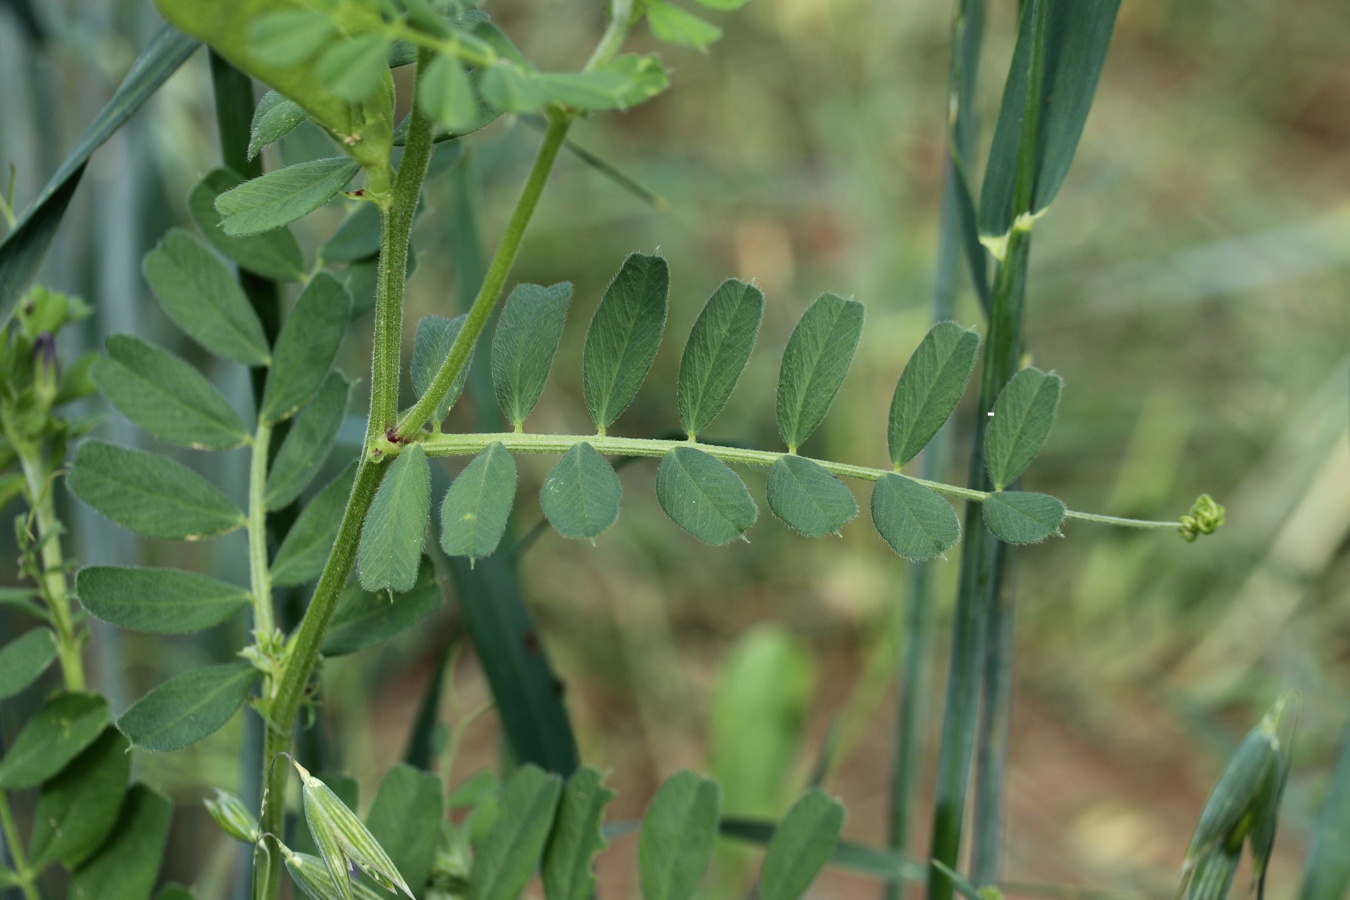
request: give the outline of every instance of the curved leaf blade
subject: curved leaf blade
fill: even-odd
[[[80,570],[76,576],[75,593],[89,612],[99,619],[127,629],[162,634],[181,634],[199,631],[224,622],[249,603],[251,595],[248,589],[193,572],[171,569],[104,566],[91,566]]]
[[[388,473],[379,486],[363,524],[357,555],[359,578],[362,587],[368,591],[389,590],[396,593],[405,593],[415,585],[420,565],[430,511],[430,468],[421,444],[415,443],[406,447],[393,462]]]
[[[668,265],[662,257],[634,254],[629,256],[608,288],[590,323],[583,353],[583,391],[588,408],[601,435],[632,401],[655,360],[667,316],[669,281]]]
[[[216,209],[221,214],[223,231],[230,236],[243,236],[274,230],[299,219],[330,201],[350,182],[360,168],[358,163],[344,156],[305,162],[279,169],[244,183],[220,195],[216,200]]]
[[[30,718],[10,745],[0,765],[0,789],[17,789],[37,786],[64,769],[66,765],[96,740],[110,720],[108,704],[98,695],[85,693],[61,693],[52,697]]]
[[[815,462],[798,456],[786,455],[778,459],[770,469],[767,481],[767,499],[772,512],[787,525],[807,537],[819,537],[830,533],[838,534],[841,528],[858,514],[858,508],[851,492],[835,477]]]
[[[793,331],[783,355],[776,398],[776,411],[779,430],[790,452],[794,453],[822,421],[844,381],[861,335],[864,313],[862,304],[827,293],[822,295],[807,309]]]
[[[194,540],[226,533],[246,524],[246,518],[221,491],[201,476],[178,463],[157,454],[125,449],[105,442],[92,440],[80,445],[67,480],[69,488],[82,501],[121,526],[146,537],[179,540]]]
[[[264,492],[264,504],[269,511],[283,508],[296,499],[322,467],[330,452],[349,402],[350,385],[340,372],[331,372],[317,394],[297,416],[270,466]]]
[[[224,725],[242,705],[262,674],[250,664],[241,662],[204,667],[174,677],[158,686],[128,708],[117,721],[117,726],[136,748],[153,752],[168,752],[186,747],[210,735]]]
[[[1060,535],[1059,528],[1065,517],[1066,505],[1056,498],[1044,494],[1018,491],[993,493],[984,501],[982,514],[985,524],[994,535],[1007,542],[1021,544],[1038,543],[1051,536]]]
[[[330,274],[322,271],[307,285],[283,324],[277,339],[259,413],[264,422],[275,423],[291,416],[312,397],[327,375],[337,352],[350,317],[351,301],[346,289]]]
[[[666,514],[689,534],[709,544],[722,545],[742,535],[757,520],[758,510],[741,479],[725,464],[703,451],[690,447],[674,447],[663,457],[658,469],[656,484],[658,500]]]
[[[608,845],[601,828],[604,808],[616,794],[603,786],[601,774],[593,768],[585,767],[573,772],[564,787],[555,822],[543,859],[542,874],[545,895],[552,900],[586,900],[593,896],[596,880],[592,865],[594,858]]]
[[[618,518],[621,495],[621,485],[618,476],[604,457],[589,444],[582,442],[572,446],[552,469],[542,485],[540,499],[542,511],[561,536],[577,539],[592,539],[607,529]]]
[[[38,868],[57,861],[72,870],[103,843],[117,820],[129,780],[130,766],[129,741],[114,728],[105,727],[99,737],[55,777],[43,784],[38,801],[29,850],[32,864]]]
[[[796,900],[804,894],[828,861],[838,840],[845,816],[845,808],[818,788],[812,790],[795,803],[776,829],[769,843],[762,869],[759,890],[762,900]]]
[[[682,357],[677,380],[677,406],[682,427],[691,438],[704,429],[723,409],[750,358],[762,321],[764,302],[762,293],[754,286],[729,278],[717,288],[696,320]]]
[[[143,262],[143,273],[168,316],[185,332],[213,354],[251,366],[259,366],[268,363],[270,350],[260,322],[231,271],[215,253],[186,231],[176,228],[169,231],[159,245],[146,256]]]
[[[514,459],[501,443],[494,442],[472,460],[452,483],[443,500],[441,511],[441,547],[449,556],[466,556],[472,559],[487,556],[495,550],[504,534],[515,496],[517,475]]]
[[[544,387],[561,339],[572,291],[571,283],[563,282],[546,287],[522,283],[513,289],[503,308],[494,334],[491,351],[491,374],[494,392],[503,415],[513,427],[519,429],[537,403]]]
[[[335,541],[354,479],[356,467],[354,462],[306,504],[285,537],[271,564],[270,578],[274,586],[293,586],[302,584],[320,575]]]
[[[250,440],[244,424],[221,392],[192,366],[175,355],[129,335],[112,335],[106,343],[107,356],[96,359],[89,374],[101,391],[120,412],[145,431],[168,442],[197,449],[225,450],[240,446]]]
[[[896,467],[905,464],[924,448],[951,415],[968,383],[978,354],[979,336],[949,320],[933,326],[920,343],[901,374],[894,392],[888,420],[888,442],[891,459]]]
[[[229,169],[219,168],[209,173],[191,190],[188,200],[189,211],[204,235],[213,246],[243,269],[263,277],[278,281],[299,281],[305,278],[307,270],[298,244],[293,233],[284,227],[269,232],[244,236],[227,235],[222,226],[222,217],[214,204],[220,195],[244,183],[245,179]],[[275,95],[273,91],[264,97]]]
[[[1017,372],[1000,393],[992,411],[985,442],[985,460],[989,476],[996,490],[1002,490],[1016,480],[1026,469],[1044,444],[1056,416],[1063,380],[1057,375],[1029,367]]]
[[[5,699],[18,693],[37,680],[56,657],[57,648],[52,632],[44,626],[30,630],[0,649],[0,699]]]
[[[562,787],[560,778],[533,765],[526,765],[518,769],[505,786],[496,823],[478,848],[470,875],[468,900],[508,900],[520,895],[533,874],[551,828]]]
[[[896,553],[913,562],[938,557],[960,539],[960,524],[950,505],[933,491],[905,477],[889,472],[879,479],[872,493],[871,510],[875,528]]]
[[[340,599],[322,647],[325,656],[345,655],[377,645],[412,627],[434,613],[443,605],[444,597],[438,585],[429,558],[422,556],[416,580],[411,589],[391,600],[383,595],[367,593],[354,584],[347,586]]]
[[[651,801],[641,823],[639,834],[638,862],[643,900],[691,900],[711,859],[718,832],[718,820],[720,812],[720,790],[717,783],[686,770],[675,774],[663,784]]]
[[[467,318],[467,314],[462,314],[452,319],[433,315],[425,316],[419,321],[415,336],[414,349],[410,364],[410,376],[416,393],[420,398],[431,385],[438,370],[447,358]],[[431,418],[431,422],[438,423],[444,420],[450,409],[458,399],[467,380],[470,366],[467,362],[461,369],[446,394],[438,404]]]

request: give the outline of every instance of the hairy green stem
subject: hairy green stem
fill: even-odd
[[[69,590],[60,538],[61,527],[54,508],[49,473],[41,457],[42,450],[24,442],[15,444],[25,478],[26,488],[37,527],[36,544],[40,546],[38,559],[41,569],[38,579],[40,590],[49,610],[57,641],[58,655],[66,688],[70,691],[84,691],[86,684],[80,648],[80,639],[75,629],[70,603]]]
[[[251,454],[249,477],[247,531],[255,637],[261,639],[270,636],[275,629],[272,602],[267,543],[267,511],[264,502],[268,464],[268,457],[272,428],[270,424],[260,421],[255,433]]]
[[[18,884],[26,900],[42,900],[34,880],[37,873],[30,869],[11,811],[6,792],[0,789],[0,831],[10,849],[10,855],[13,861]]]

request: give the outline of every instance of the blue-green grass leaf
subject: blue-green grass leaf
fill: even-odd
[[[589,443],[581,442],[572,446],[552,469],[542,485],[540,499],[543,512],[555,529],[565,538],[593,539],[607,528],[618,518],[622,485],[612,467]]]
[[[762,293],[754,286],[730,278],[717,288],[696,320],[682,356],[677,381],[677,406],[682,427],[692,437],[703,430],[724,408],[751,355],[762,319],[764,302]]]
[[[270,578],[274,586],[293,586],[302,584],[318,576],[327,560],[339,530],[341,519],[350,495],[356,467],[354,462],[305,504],[299,516],[288,531],[271,564]]]
[[[826,864],[838,840],[845,816],[844,807],[819,789],[813,789],[796,802],[776,829],[767,849],[760,877],[759,893],[763,900],[796,900],[804,894]]]
[[[307,285],[283,324],[277,339],[259,414],[264,422],[275,423],[289,417],[308,401],[324,381],[336,355],[350,317],[351,300],[345,288],[330,274],[322,271]]]
[[[30,718],[9,745],[0,767],[0,787],[7,790],[35,787],[59,772],[98,738],[110,719],[109,707],[102,697],[87,693],[66,692],[54,695]]]
[[[656,484],[658,500],[668,516],[687,532],[706,543],[717,545],[725,544],[742,535],[757,520],[758,510],[740,478],[725,464],[705,452],[692,447],[678,446],[666,453],[658,469]]]
[[[653,797],[642,820],[639,833],[638,863],[643,900],[691,900],[711,859],[718,832],[721,799],[718,784],[686,770],[671,776]]]
[[[1044,494],[1018,491],[993,493],[984,501],[982,514],[985,524],[994,535],[1010,543],[1037,543],[1059,533],[1059,527],[1065,517],[1066,507],[1062,501]]]
[[[805,312],[795,328],[783,355],[777,391],[776,411],[779,430],[790,451],[795,452],[822,421],[845,379],[861,335],[864,313],[862,304],[827,293],[818,298]]]
[[[430,513],[430,471],[425,452],[419,442],[406,447],[390,465],[390,469],[378,488],[363,524],[357,556],[360,583],[366,591],[388,590],[398,593],[408,592],[415,584],[421,560]]]
[[[180,328],[213,354],[251,366],[268,363],[270,350],[260,322],[231,271],[215,253],[186,231],[176,228],[170,230],[156,248],[145,256],[143,272],[164,310]]]
[[[1003,490],[1023,473],[1039,451],[1047,438],[1056,416],[1063,380],[1057,375],[1029,367],[1018,371],[1003,389],[995,403],[987,431],[985,445],[985,460],[989,476],[996,490]]]
[[[562,787],[561,778],[528,763],[516,771],[505,786],[496,823],[477,849],[470,876],[468,900],[513,900],[521,894],[534,872],[550,832]]]
[[[858,508],[852,494],[838,479],[816,463],[798,456],[786,455],[778,459],[770,469],[767,481],[767,497],[770,508],[777,517],[798,532],[810,538],[837,532],[858,514]]]
[[[891,459],[897,467],[906,463],[923,449],[951,415],[967,385],[978,354],[979,340],[977,333],[945,320],[933,326],[912,355],[897,383],[891,404],[888,423],[888,441]]]
[[[452,483],[444,498],[441,509],[441,547],[449,556],[466,556],[472,559],[487,556],[495,550],[503,535],[515,497],[517,474],[514,458],[501,443],[494,442],[472,460]]]
[[[349,402],[350,385],[340,372],[331,372],[314,398],[296,417],[270,466],[264,492],[264,504],[270,510],[280,509],[291,503],[307,486],[323,465],[331,450]]]
[[[75,592],[86,609],[97,618],[123,628],[162,634],[177,634],[195,632],[224,622],[250,602],[250,590],[198,573],[173,569],[103,566],[81,568],[76,577]]]
[[[360,168],[358,163],[344,156],[303,162],[274,171],[247,182],[220,195],[216,201],[216,208],[223,218],[223,227],[226,235],[248,235],[272,230],[299,219],[328,202],[343,189]]]
[[[31,864],[39,868],[57,861],[72,870],[98,848],[108,836],[117,819],[127,787],[130,771],[129,741],[114,728],[105,727],[99,737],[56,776],[43,784],[39,795],[29,850]]]
[[[604,808],[616,794],[602,785],[602,775],[593,768],[585,767],[571,774],[564,787],[553,830],[545,851],[542,867],[542,878],[545,895],[551,900],[590,900],[595,889],[596,877],[592,867],[593,860],[607,845],[601,826]]]
[[[631,254],[605,292],[588,328],[583,358],[583,390],[588,408],[599,430],[602,434],[632,401],[655,359],[667,316],[669,277],[667,262],[660,257]]]
[[[223,450],[240,446],[248,441],[249,436],[242,421],[221,392],[192,366],[177,356],[129,335],[111,335],[106,344],[107,355],[96,360],[90,370],[90,376],[99,389],[121,413],[147,432],[168,442],[199,449]]]
[[[444,598],[429,560],[424,555],[419,565],[416,580],[411,589],[392,598],[385,594],[371,594],[361,590],[359,584],[350,584],[343,592],[323,644],[324,656],[340,656],[366,649],[390,639],[427,618],[443,606]]]
[[[203,477],[172,460],[157,454],[125,449],[102,441],[86,441],[78,449],[67,480],[70,490],[82,501],[121,526],[144,536],[163,539],[193,540],[227,533],[247,523],[244,516],[221,491]]]
[[[491,350],[491,375],[494,392],[503,415],[513,427],[520,428],[537,403],[543,390],[562,335],[572,291],[571,283],[563,282],[546,287],[530,284],[518,284],[505,302],[495,330]]]
[[[158,686],[128,708],[118,719],[117,726],[137,748],[154,752],[168,752],[186,747],[212,734],[226,723],[241,706],[261,676],[260,672],[249,663],[242,662],[204,667],[174,677]]]
[[[431,385],[437,372],[448,356],[467,318],[465,313],[451,319],[435,315],[425,316],[419,321],[414,343],[414,350],[410,364],[410,374],[416,394],[420,397]],[[438,423],[444,420],[450,409],[458,399],[468,378],[470,366],[467,360],[432,414],[431,421]]]
[[[72,900],[142,900],[150,896],[157,879],[168,838],[173,805],[169,800],[143,784],[134,784],[127,793],[109,837],[71,876],[67,896]]]
[[[55,658],[58,651],[52,633],[46,626],[31,629],[18,638],[9,642],[0,651],[0,699],[5,699],[18,693],[37,680]]]
[[[214,247],[245,270],[276,281],[299,281],[305,278],[307,269],[295,236],[288,228],[278,228],[265,233],[242,236],[232,236],[225,233],[222,224],[222,217],[215,204],[220,195],[241,185],[246,180],[234,172],[223,168],[211,171],[191,190],[188,200],[189,209],[200,230]]]
[[[937,557],[957,542],[960,536],[960,524],[950,505],[933,491],[903,476],[888,472],[879,479],[872,493],[871,508],[874,525],[881,536],[901,556],[914,561]]]

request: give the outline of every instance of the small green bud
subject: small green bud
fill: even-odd
[[[216,788],[216,797],[212,799],[208,798],[203,801],[213,819],[226,833],[238,840],[248,844],[256,844],[261,836],[260,827],[256,818],[238,796]]]

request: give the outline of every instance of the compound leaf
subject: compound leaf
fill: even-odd
[[[175,634],[195,632],[224,622],[250,602],[250,590],[202,574],[174,569],[102,566],[82,568],[76,576],[75,592],[86,609],[99,619],[127,629],[164,634]]]
[[[518,284],[507,299],[498,321],[491,348],[491,373],[494,391],[503,414],[513,427],[520,428],[536,404],[543,390],[562,335],[568,306],[572,292],[572,284],[564,282],[546,287],[530,284]]]
[[[651,801],[641,823],[639,834],[638,862],[643,900],[691,900],[711,859],[717,837],[720,808],[720,790],[717,783],[686,770],[671,776],[660,788]]]
[[[222,215],[225,234],[233,236],[254,234],[278,228],[299,219],[328,202],[343,189],[359,169],[359,163],[344,157],[308,161],[279,169],[244,183],[220,195],[216,201],[216,209]]]
[[[199,741],[222,727],[243,703],[262,674],[248,662],[240,662],[199,668],[174,677],[159,685],[127,709],[117,721],[117,725],[135,747],[154,752],[167,752],[183,748]]]
[[[553,830],[544,854],[542,874],[545,895],[552,900],[587,900],[592,897],[596,881],[592,863],[597,854],[604,849],[607,843],[601,828],[603,810],[616,794],[603,786],[601,773],[592,768],[583,766],[569,777],[564,787]]]
[[[777,420],[780,433],[793,454],[816,428],[824,417],[843,383],[861,335],[864,313],[862,304],[827,293],[818,298],[805,312],[792,333],[783,356],[777,392]]]
[[[218,250],[242,268],[263,277],[279,281],[299,281],[305,279],[306,267],[298,244],[290,229],[278,228],[264,234],[237,236],[227,235],[222,226],[222,218],[214,203],[220,195],[244,183],[245,179],[231,170],[220,168],[208,173],[190,192],[188,202],[191,215],[209,242]],[[302,121],[305,115],[289,101],[281,100],[295,109]],[[275,92],[269,92],[264,98],[276,96]]]
[[[348,585],[341,597],[323,644],[324,656],[346,655],[384,642],[418,623],[440,608],[444,600],[429,559],[423,556],[419,565],[416,581],[410,590],[392,599],[383,594],[369,594],[355,584]]]
[[[817,537],[837,532],[858,514],[858,508],[852,494],[837,478],[813,461],[798,456],[786,455],[779,458],[770,469],[767,481],[767,497],[770,508],[779,519],[806,537]]]
[[[945,320],[933,326],[912,355],[897,383],[889,412],[888,439],[891,459],[897,467],[906,463],[924,448],[950,416],[966,387],[978,355],[979,339],[977,333]]]
[[[505,786],[496,822],[477,850],[470,876],[468,900],[506,900],[519,896],[532,876],[550,832],[562,786],[560,778],[528,763],[518,769]]]
[[[660,257],[631,254],[605,292],[588,328],[583,358],[583,388],[586,402],[595,423],[602,434],[631,402],[655,359],[667,316],[669,277],[667,262]]]
[[[824,867],[838,841],[845,815],[844,807],[816,787],[796,802],[775,830],[767,849],[761,874],[759,892],[763,900],[796,900],[803,895]]]
[[[130,774],[129,741],[114,728],[105,727],[98,738],[55,777],[43,784],[39,796],[30,848],[31,864],[38,868],[57,861],[72,870],[103,843],[117,820]]]
[[[408,592],[416,582],[430,513],[430,468],[420,442],[407,445],[394,461],[378,489],[363,524],[357,556],[360,584],[367,591],[389,590],[398,593]]]
[[[908,478],[888,472],[879,479],[872,493],[871,508],[874,524],[883,539],[900,555],[913,561],[928,559],[941,555],[960,538],[960,524],[950,505],[933,491]]]
[[[705,452],[692,447],[677,446],[665,454],[658,469],[656,486],[659,503],[673,521],[696,538],[714,545],[724,544],[742,535],[757,519],[758,510],[740,478],[725,464]]]
[[[351,301],[346,289],[330,274],[321,271],[304,289],[285,321],[278,336],[266,382],[259,415],[264,422],[275,423],[289,417],[310,399],[328,374],[350,317]]]
[[[52,633],[48,628],[41,627],[30,630],[0,649],[0,699],[8,698],[20,692],[36,680],[57,656],[57,648]]]
[[[54,695],[30,718],[10,745],[0,765],[0,787],[7,790],[34,787],[58,773],[96,739],[110,720],[109,708],[102,697],[93,694],[68,692]]]
[[[696,320],[681,360],[677,382],[677,405],[682,426],[691,437],[702,431],[722,411],[751,355],[762,319],[764,302],[762,293],[754,286],[730,278],[717,288]]]
[[[1058,533],[1066,512],[1065,504],[1056,498],[1040,493],[1014,491],[993,493],[984,501],[982,513],[984,522],[991,532],[1001,539],[1011,543],[1036,543]]]
[[[555,529],[564,537],[589,539],[597,536],[613,524],[619,513],[621,485],[617,475],[605,458],[589,444],[582,442],[572,446],[552,469],[542,485],[540,499],[543,512]]]
[[[306,487],[324,464],[334,442],[349,401],[350,385],[339,372],[331,372],[315,397],[297,416],[270,466],[264,492],[264,503],[268,510],[280,509],[291,503]]]
[[[193,540],[227,533],[247,523],[245,517],[221,491],[201,476],[178,463],[157,454],[126,449],[101,441],[91,440],[82,444],[76,454],[68,479],[68,487],[81,500],[119,525],[144,536],[163,539]]]
[[[166,313],[179,327],[213,354],[251,366],[265,365],[269,358],[269,348],[261,324],[233,274],[217,255],[186,231],[176,228],[169,231],[159,245],[144,257],[143,272]]]
[[[500,442],[494,442],[474,458],[452,483],[444,498],[441,510],[441,546],[449,556],[466,556],[472,559],[487,556],[495,550],[504,534],[516,492],[517,472],[513,457]]]
[[[467,315],[463,314],[452,319],[433,315],[423,317],[419,322],[415,337],[414,350],[410,364],[410,373],[414,389],[419,397],[430,387],[438,370],[448,357],[455,341],[463,328]],[[467,380],[470,367],[467,359],[446,394],[438,404],[431,418],[431,422],[441,422],[459,397]]]
[[[1017,372],[1001,392],[994,406],[985,441],[985,460],[989,476],[996,490],[1002,490],[1021,475],[1044,444],[1055,419],[1063,380],[1057,375],[1029,367]]]
[[[303,508],[299,516],[288,531],[272,562],[270,576],[272,583],[277,586],[292,586],[302,584],[318,576],[322,570],[338,533],[341,521],[354,479],[356,467],[354,462],[336,478],[316,494]]]
[[[148,433],[172,443],[199,449],[224,450],[244,445],[249,436],[240,418],[220,391],[193,367],[177,356],[129,335],[111,335],[106,343],[107,355],[96,360],[89,373],[100,390],[121,413]]]

